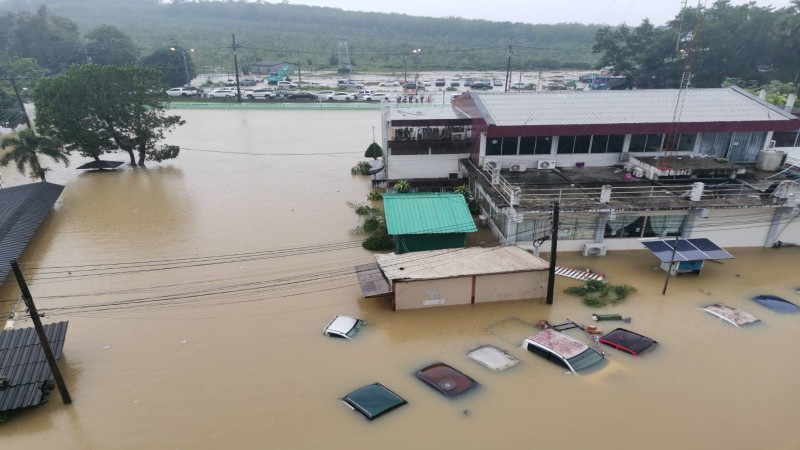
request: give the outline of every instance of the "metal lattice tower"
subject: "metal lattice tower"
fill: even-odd
[[[337,49],[338,69],[338,73],[350,73],[351,69],[351,63],[347,41],[341,40],[338,44]]]

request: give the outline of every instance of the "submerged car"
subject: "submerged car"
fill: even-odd
[[[790,313],[797,312],[800,308],[795,304],[780,297],[769,295],[758,295],[753,298],[754,301],[774,311],[782,313]]]
[[[604,344],[608,345],[617,349],[631,354],[637,356],[646,351],[650,350],[657,345],[657,341],[645,336],[623,328],[618,328],[599,338],[598,342]]]
[[[546,329],[524,340],[522,347],[568,369],[574,374],[603,361],[604,355],[586,344],[558,331],[551,329]]]
[[[494,371],[497,372],[507,369],[514,366],[519,363],[519,360],[505,351],[491,345],[484,345],[466,353],[469,358]]]
[[[370,421],[407,403],[403,398],[381,384],[378,382],[359,388],[343,397],[342,401],[352,409],[362,414]]]
[[[337,315],[327,324],[323,331],[323,335],[348,339],[352,339],[363,326],[366,322],[360,319],[348,316]]]
[[[703,310],[737,327],[759,321],[760,320],[750,314],[732,306],[722,303],[718,303],[704,307]]]
[[[444,363],[435,363],[417,371],[415,376],[440,393],[448,397],[453,397],[463,393],[473,388],[479,384],[476,381],[467,375],[452,367]]]

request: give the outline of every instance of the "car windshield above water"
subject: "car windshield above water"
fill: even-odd
[[[348,316],[340,315],[333,318],[325,327],[323,333],[328,336],[337,337],[348,339],[351,339],[355,336],[365,323],[363,320]]]
[[[604,360],[604,356],[596,350],[590,347],[586,344],[558,331],[551,329],[546,329],[524,340],[523,347],[530,351],[567,368],[574,373],[588,368]]]

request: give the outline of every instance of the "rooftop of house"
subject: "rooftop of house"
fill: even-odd
[[[653,89],[649,90],[595,91],[576,91],[572,90],[536,92],[504,93],[469,93],[481,115],[490,126],[517,126],[669,123],[674,121],[676,105],[679,100],[679,89]],[[702,89],[687,89],[682,97],[679,119],[681,123],[770,121],[769,122],[795,120],[800,125],[798,118],[737,87],[733,86],[726,88]]]

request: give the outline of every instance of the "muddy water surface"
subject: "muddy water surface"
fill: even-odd
[[[70,320],[62,366],[75,403],[65,407],[54,392],[48,404],[13,415],[0,429],[0,449],[124,449],[311,449],[342,446],[353,449],[514,448],[661,448],[798,449],[800,316],[775,314],[748,299],[756,293],[770,293],[797,300],[799,249],[730,249],[737,259],[707,265],[702,274],[671,279],[666,297],[661,295],[664,278],[649,251],[613,252],[602,258],[587,259],[575,254],[562,254],[559,264],[605,272],[612,282],[634,284],[640,291],[618,306],[601,310],[633,317],[629,328],[659,340],[660,348],[639,358],[608,349],[608,364],[592,373],[576,377],[518,347],[537,320],[590,322],[591,310],[561,292],[574,282],[559,277],[554,306],[535,300],[487,305],[392,312],[386,299],[362,299],[351,266],[372,260],[348,231],[358,223],[347,202],[365,200],[369,181],[348,175],[381,124],[378,112],[308,111],[181,111],[188,124],[171,135],[170,141],[184,148],[178,160],[141,169],[79,174],[72,168],[85,161],[77,157],[70,168],[54,168],[49,178],[67,188],[21,260],[35,298],[49,321]],[[370,423],[338,402],[350,390],[378,380],[408,400],[409,404]],[[449,363],[474,377],[482,386],[456,400],[445,399],[412,376],[416,370],[438,360]],[[523,362],[511,370],[495,374],[465,357],[467,349],[486,343],[505,348]],[[712,301],[724,301],[757,315],[764,323],[739,330],[697,309]],[[321,328],[336,313],[365,318],[370,324],[352,343],[322,337]],[[0,287],[0,309],[6,310],[19,292],[11,281]],[[2,168],[4,187],[26,182],[10,168]],[[622,323],[601,322],[607,331]]]

